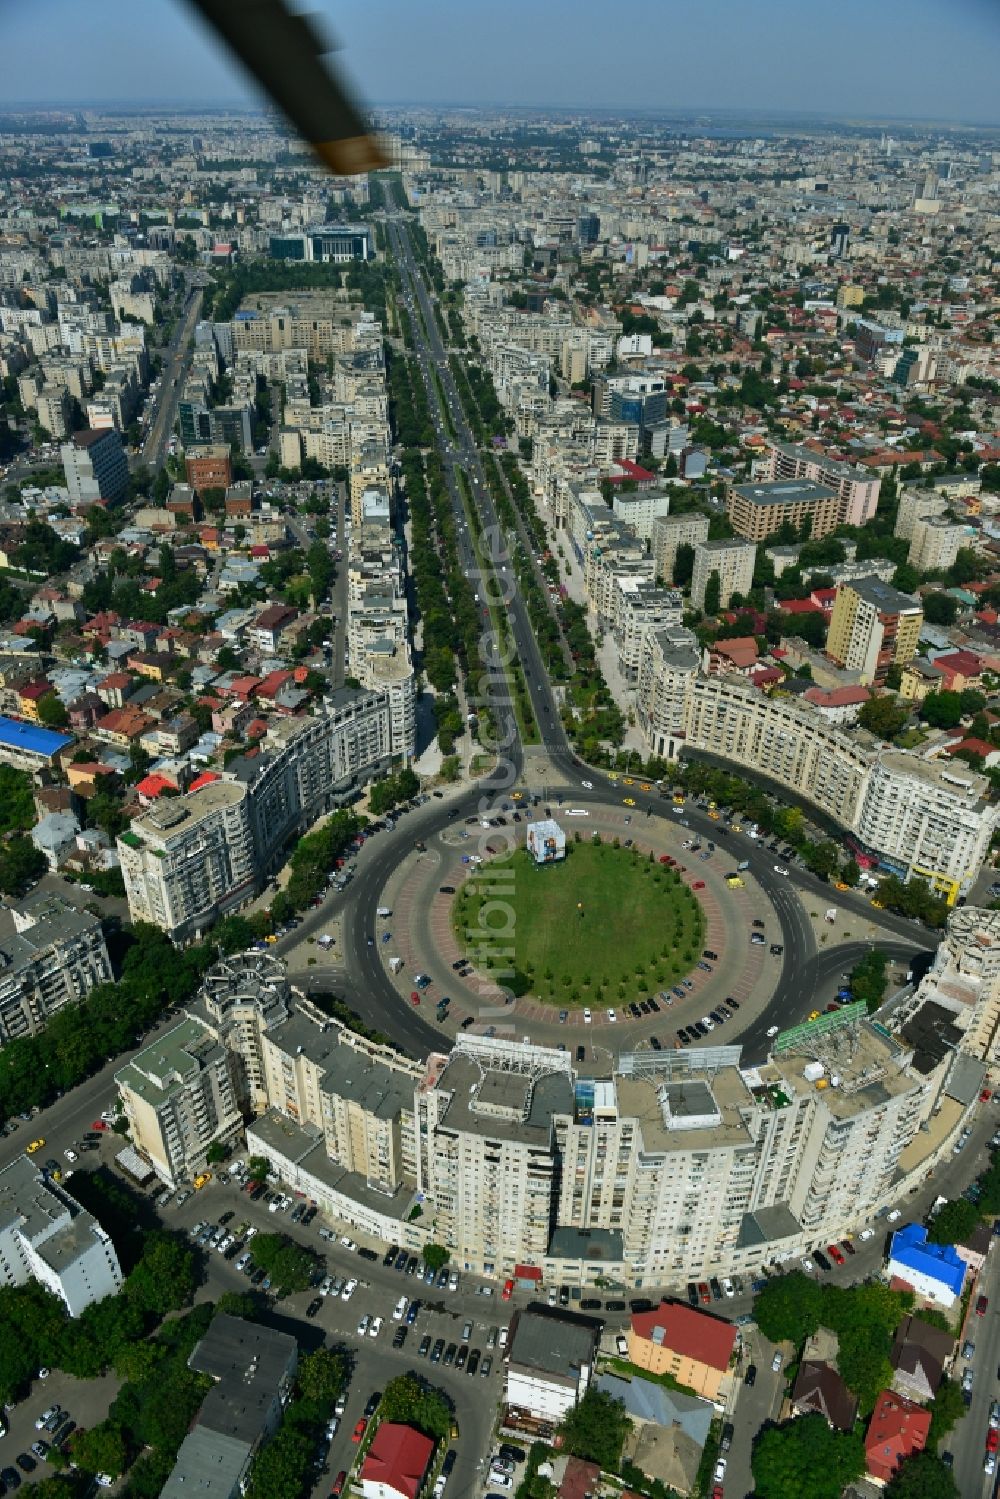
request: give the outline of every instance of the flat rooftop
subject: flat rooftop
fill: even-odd
[[[459,1052],[451,1055],[437,1083],[438,1091],[452,1095],[442,1113],[442,1122],[445,1128],[468,1131],[479,1135],[545,1146],[549,1145],[551,1120],[557,1114],[574,1115],[573,1084],[568,1073],[555,1071],[538,1076],[531,1087],[526,1073],[482,1066],[470,1055]]]
[[[804,1077],[804,1068],[812,1061],[824,1064],[822,1096],[824,1103],[834,1117],[847,1120],[881,1103],[905,1094],[920,1085],[902,1065],[911,1055],[897,1041],[879,1030],[867,1018],[854,1022],[845,1015],[840,1027],[829,1023],[839,1017],[823,1015],[818,1021],[795,1028],[800,1038],[786,1050],[773,1055],[758,1071],[763,1086],[769,1090],[776,1107],[780,1107],[780,1095],[788,1099],[817,1091],[817,1084]],[[831,1085],[835,1076],[839,1085]]]
[[[615,1076],[619,1116],[636,1118],[641,1126],[644,1152],[668,1154],[675,1151],[749,1145],[752,1139],[742,1118],[742,1111],[752,1108],[752,1097],[740,1071],[734,1066],[724,1066],[707,1077],[668,1081],[654,1076]],[[671,1127],[665,1120],[660,1091],[667,1087],[682,1109],[697,1107],[706,1102],[706,1094],[714,1105],[711,1122],[703,1128],[691,1127]]]
[[[806,503],[819,503],[826,500],[836,498],[836,491],[829,486],[807,479],[794,480],[780,480],[756,484],[734,485],[733,492],[749,503],[761,507],[792,505]]]

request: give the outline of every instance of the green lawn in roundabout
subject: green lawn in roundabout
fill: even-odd
[[[597,840],[567,842],[567,859],[537,868],[525,849],[476,867],[454,899],[452,916],[456,938],[480,971],[494,972],[502,985],[561,1007],[616,1006],[645,998],[658,989],[674,985],[700,959],[706,920],[696,897],[673,870],[642,853]]]

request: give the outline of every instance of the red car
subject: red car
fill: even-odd
[[[980,1101],[986,1102],[990,1100],[992,1095],[990,1089],[983,1089],[980,1094]]]
[[[987,1432],[986,1445],[986,1450],[992,1453],[996,1453],[1000,1444],[1000,1431],[991,1427]]]
[[[712,1299],[710,1289],[707,1283],[698,1283],[697,1288],[701,1303],[706,1305],[710,1304]]]
[[[659,857],[659,863],[665,865],[670,863],[671,861],[669,856],[664,855]]]
[[[975,1308],[977,1315],[982,1316],[986,1313],[988,1306],[988,1298],[984,1295],[980,1295],[977,1300]]]
[[[705,883],[702,879],[697,881],[693,882],[692,887],[693,890],[701,890],[705,888]]]
[[[106,1131],[109,1127],[106,1121],[99,1119],[94,1121],[91,1127],[93,1130],[102,1131]]]
[[[420,1004],[420,996],[418,991],[415,990],[410,993],[410,1001],[412,1005],[417,1006]]]
[[[514,1283],[513,1279],[507,1279],[504,1284],[501,1295],[503,1301],[510,1301],[514,1287]]]
[[[367,1419],[363,1417],[357,1421],[351,1437],[352,1443],[359,1444],[363,1438],[367,1427]]]
[[[714,1486],[712,1493],[712,1499],[724,1499],[723,1487],[720,1483]]]
[[[827,1247],[827,1252],[833,1261],[838,1265],[843,1265],[845,1262],[845,1256],[837,1246],[832,1244]]]
[[[341,1470],[337,1476],[332,1487],[330,1499],[338,1499],[343,1492],[347,1477],[346,1470]]]

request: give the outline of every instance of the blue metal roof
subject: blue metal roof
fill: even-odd
[[[0,716],[0,745],[5,745],[33,754],[51,757],[72,742],[72,737],[22,721]]]
[[[967,1267],[952,1246],[927,1242],[926,1229],[920,1224],[909,1224],[894,1233],[889,1259],[892,1264],[916,1271],[945,1285],[956,1296],[961,1296]]]

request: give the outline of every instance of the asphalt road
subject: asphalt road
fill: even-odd
[[[970,1361],[958,1356],[953,1376],[959,1380],[967,1368],[973,1369],[972,1401],[967,1411],[943,1445],[952,1452],[954,1459],[953,1475],[963,1499],[991,1495],[996,1489],[996,1479],[983,1471],[991,1402],[1000,1398],[1000,1257],[995,1251],[988,1256],[972,1301],[972,1308],[979,1294],[986,1294],[989,1304],[982,1318],[970,1309],[963,1335],[974,1343],[974,1356]]]
[[[163,352],[159,400],[156,413],[138,459],[154,473],[163,467],[168,440],[173,427],[181,391],[181,376],[187,357],[188,346],[200,314],[203,292],[199,286],[188,285],[184,311],[177,324],[170,342]]]

